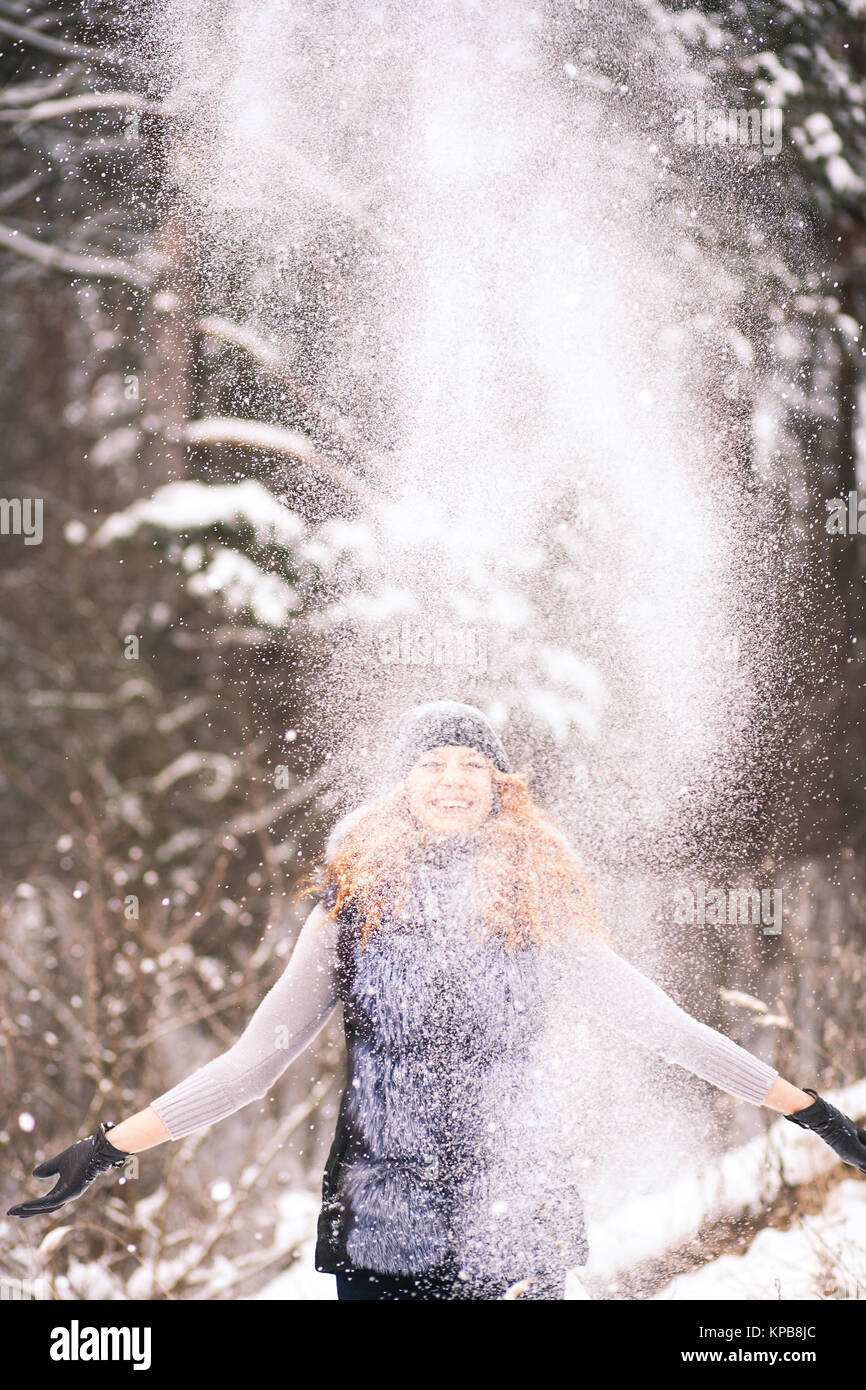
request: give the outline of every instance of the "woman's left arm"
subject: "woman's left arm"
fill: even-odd
[[[767,1095],[762,1103],[768,1107],[787,1115],[792,1114],[811,1105],[813,1097],[777,1075]]]
[[[596,937],[580,936],[573,941],[580,964],[580,987],[585,993],[587,1006],[613,1027],[737,1097],[781,1112],[791,1123],[814,1132],[847,1163],[866,1173],[866,1131],[813,1090],[807,1093],[785,1081],[776,1070],[716,1030],[690,1016],[658,986]]]
[[[783,1079],[777,1070],[713,1028],[688,1015],[664,990],[595,936],[574,937],[572,945],[579,968],[581,995],[589,1010],[613,1028],[740,1099],[790,1114],[812,1105],[812,1097]]]

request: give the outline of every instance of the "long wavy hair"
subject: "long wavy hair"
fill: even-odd
[[[578,859],[552,821],[534,803],[522,773],[503,773],[493,768],[493,811],[472,835],[477,849],[476,867],[478,892],[470,928],[482,936],[502,932],[509,950],[534,942],[544,946],[564,939],[570,927],[613,944],[600,919],[589,880]],[[300,894],[337,890],[325,921],[336,917],[351,903],[361,924],[361,946],[364,950],[371,932],[380,929],[388,914],[400,915],[406,907],[412,892],[412,860],[437,837],[411,814],[406,785],[402,784],[375,800],[334,850],[305,881]]]

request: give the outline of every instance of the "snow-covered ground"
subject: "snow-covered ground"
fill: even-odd
[[[866,1184],[857,1178],[843,1181],[833,1188],[820,1214],[799,1217],[789,1230],[763,1229],[742,1256],[724,1255],[694,1272],[677,1277],[655,1295],[655,1299],[694,1300],[751,1300],[866,1299]]]
[[[622,1205],[613,1215],[590,1226],[591,1259],[586,1271],[596,1296],[600,1296],[640,1260],[654,1258],[694,1238],[705,1223],[716,1219],[757,1213],[777,1195],[784,1181],[792,1185],[805,1184],[839,1167],[835,1153],[816,1136],[779,1117],[766,1134],[724,1154],[717,1162],[685,1176],[669,1187]],[[686,1299],[794,1299],[828,1297],[860,1298],[866,1289],[866,1184],[854,1175],[833,1188],[821,1214],[799,1217],[787,1231],[763,1229],[742,1256],[722,1256],[690,1274],[679,1276],[652,1297]],[[824,1098],[858,1120],[866,1111],[866,1081],[835,1091],[825,1091]]]
[[[314,1266],[315,1237],[311,1237],[303,1246],[298,1262],[290,1269],[282,1273],[272,1280],[255,1295],[255,1300],[286,1300],[313,1301],[336,1300],[336,1281],[333,1275],[319,1273]]]

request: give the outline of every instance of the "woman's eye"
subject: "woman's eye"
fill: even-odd
[[[486,765],[479,762],[473,762],[471,763],[462,763],[458,765],[460,770],[482,770]],[[424,761],[419,764],[420,768],[433,770],[442,768],[445,765],[440,761]]]

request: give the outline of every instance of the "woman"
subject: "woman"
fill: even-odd
[[[315,882],[320,899],[301,931],[290,961],[235,1045],[117,1126],[108,1124],[33,1170],[36,1177],[60,1176],[52,1192],[10,1209],[22,1217],[54,1211],[127,1156],[211,1124],[266,1094],[288,1065],[312,1042],[338,1002],[342,1002],[349,1074],[325,1171],[315,1268],[336,1274],[339,1299],[561,1299],[566,1271],[588,1258],[579,1188],[567,1170],[569,1146],[544,1045],[558,980],[589,1013],[741,1099],[773,1109],[823,1137],[845,1161],[866,1172],[866,1133],[817,1094],[786,1083],[774,1069],[689,1014],[614,951],[594,911],[585,877],[563,838],[535,805],[486,717],[474,707],[445,701],[421,705],[402,717],[392,763],[393,790],[339,823]]]

